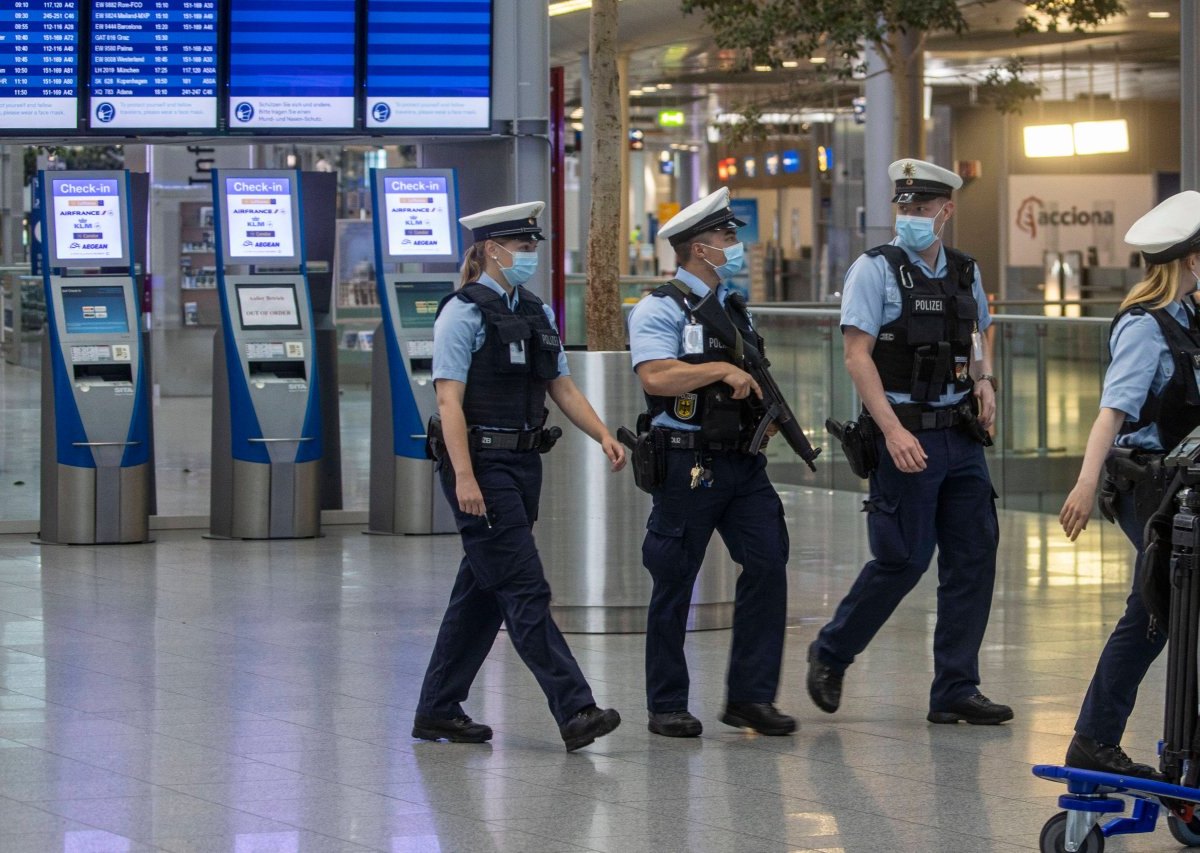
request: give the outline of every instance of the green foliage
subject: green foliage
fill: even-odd
[[[1026,5],[1028,13],[1017,21],[1014,30],[1018,35],[1044,30],[1057,32],[1061,29],[1069,29],[1078,33],[1093,29],[1112,17],[1124,12],[1125,8],[1120,0],[1027,0]]]
[[[968,26],[955,0],[681,0],[684,13],[703,12],[719,47],[739,51],[745,64],[778,66],[783,60],[800,59],[819,53],[830,55],[830,72],[845,76],[859,68],[862,40],[873,42],[885,51],[889,36],[899,32],[949,31],[962,34]]]
[[[978,97],[983,102],[989,104],[1003,114],[1021,114],[1024,102],[1035,98],[1043,91],[1041,86],[1021,77],[1025,69],[1023,60],[1013,56],[1002,66],[994,67],[989,70],[977,90]]]
[[[778,68],[786,60],[803,60],[815,55],[827,56],[828,64],[819,73],[846,78],[863,69],[862,44],[869,41],[892,69],[894,36],[901,33],[953,33],[961,36],[969,27],[957,0],[680,0],[684,13],[703,13],[718,47],[737,52],[742,69],[758,64]],[[1013,23],[1013,33],[1019,35],[1035,31],[1069,29],[1079,32],[1094,28],[1126,10],[1120,0],[1031,0],[1023,5],[1025,13]],[[1042,89],[1021,76],[1024,66],[1019,61],[1011,60],[988,71],[979,89],[980,97],[1003,112],[1019,112],[1021,102],[1037,96]],[[758,136],[765,132],[748,121],[725,130],[726,138]],[[997,3],[1003,0],[974,0],[978,6]]]

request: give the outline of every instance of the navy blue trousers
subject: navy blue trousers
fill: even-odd
[[[442,488],[453,509],[465,551],[422,686],[417,713],[436,718],[452,718],[464,713],[462,705],[478,672],[493,645],[502,621],[514,646],[547,697],[551,712],[559,726],[594,701],[591,690],[550,613],[550,590],[531,530],[537,518],[542,476],[541,457],[536,451],[485,451],[474,455],[473,468],[492,520],[490,528],[486,519],[459,511],[451,466],[447,460],[441,467]]]
[[[687,618],[694,584],[714,529],[719,532],[733,559],[742,565],[735,592],[735,613],[726,692],[728,702],[773,702],[778,688],[786,623],[787,590],[786,571],[789,543],[782,504],[765,471],[766,456],[730,452],[705,455],[713,475],[712,486],[690,489],[690,471],[696,460],[695,451],[668,451],[666,483],[655,492],[643,547],[643,561],[653,580],[646,635],[647,706],[652,713],[687,709],[690,682],[684,648]]]
[[[1143,527],[1136,521],[1132,494],[1118,493],[1116,511],[1118,524],[1137,551],[1133,584],[1126,602],[1126,609],[1107,642],[1098,663],[1075,726],[1075,731],[1100,743],[1119,744],[1136,700],[1138,689],[1149,668],[1167,643],[1167,632],[1160,626],[1151,638],[1149,632],[1150,616],[1143,603],[1141,594],[1143,535]]]
[[[937,618],[933,644],[935,673],[930,695],[930,711],[946,710],[960,699],[979,691],[978,653],[988,620],[994,584],[998,530],[993,491],[982,446],[957,428],[915,432],[928,457],[926,470],[911,475],[898,471],[881,437],[877,437],[880,465],[870,478],[869,500],[865,502],[870,547],[874,558],[866,563],[832,619],[819,633],[816,650],[822,662],[843,672],[864,649],[929,567],[935,546],[938,550]]]

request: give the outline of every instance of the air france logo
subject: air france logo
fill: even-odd
[[[372,109],[372,117],[376,122],[381,124],[386,122],[390,118],[391,110],[389,106],[383,102],[377,102]]]
[[[255,110],[251,104],[243,101],[237,104],[235,108],[235,116],[238,121],[245,123],[251,121],[255,114]]]
[[[104,123],[110,123],[115,117],[116,109],[110,102],[101,102],[96,107],[95,114],[98,121]]]

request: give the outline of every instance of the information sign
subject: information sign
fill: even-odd
[[[77,27],[81,0],[5,0],[0,6],[0,131],[8,133],[44,129],[76,130],[78,125],[77,77],[78,53]]]
[[[121,196],[118,180],[105,178],[49,178],[51,190],[51,211],[53,219],[53,251],[52,266],[93,263],[97,266],[115,266],[128,262],[128,257],[122,225]]]
[[[387,254],[395,260],[402,261],[417,257],[434,257],[457,258],[453,239],[451,191],[448,178],[440,176],[390,176],[384,177],[384,201],[386,206]]]
[[[356,0],[235,0],[230,11],[229,127],[230,131],[264,129],[297,130],[352,129],[355,121]]]
[[[447,3],[436,0],[367,0],[366,44],[366,126],[371,128],[488,130],[490,124],[492,3],[488,0],[456,0]]]
[[[228,235],[226,254],[231,258],[242,260],[293,258],[298,254],[295,247],[293,226],[295,214],[293,209],[292,180],[286,177],[225,177],[224,184],[226,209],[225,226]]]
[[[89,108],[91,129],[183,129],[214,130],[217,126],[217,95],[219,8],[218,0],[94,0],[92,8],[89,89],[91,98]]]
[[[301,328],[301,324],[295,288],[290,284],[237,284],[236,289],[242,329],[273,329],[280,330]]]

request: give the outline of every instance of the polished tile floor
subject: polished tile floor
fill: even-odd
[[[1034,850],[1042,823],[1056,811],[1057,786],[1031,777],[1030,765],[1060,759],[1098,651],[1121,609],[1128,581],[1127,548],[1113,527],[1097,523],[1073,546],[1047,515],[1003,512],[1000,578],[982,660],[985,692],[1016,707],[1016,721],[1000,728],[933,726],[925,722],[935,578],[928,575],[849,674],[844,708],[833,717],[816,711],[803,692],[804,650],[850,583],[867,549],[855,495],[783,489],[792,534],[787,655],[779,704],[802,722],[795,737],[758,738],[718,724],[729,632],[713,631],[689,636],[694,711],[705,721],[704,737],[682,741],[657,738],[644,729],[641,635],[575,635],[569,639],[600,700],[621,709],[626,723],[610,737],[578,753],[566,755],[538,689],[502,634],[482,672],[468,710],[497,729],[493,744],[482,746],[419,743],[409,737],[414,701],[459,554],[457,537],[365,537],[357,527],[329,527],[321,540],[248,543],[204,540],[198,531],[159,532],[153,545],[39,548],[21,537],[0,538],[0,852],[21,853],[165,850],[246,853],[373,850],[394,853],[605,851],[616,853],[819,851],[945,853]],[[1125,743],[1138,758],[1149,759],[1159,731],[1162,663],[1152,671]],[[1177,850],[1164,827],[1154,835],[1111,840],[1109,851]]]

